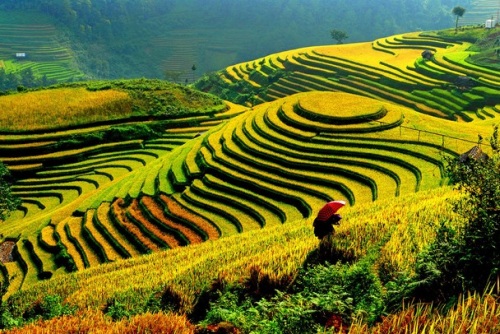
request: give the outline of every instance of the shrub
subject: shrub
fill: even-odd
[[[35,319],[39,317],[46,320],[65,315],[72,315],[77,308],[63,303],[61,296],[57,295],[45,295],[41,300],[37,302],[29,309],[25,312],[24,317],[25,319],[30,320]]]
[[[485,159],[449,159],[447,169],[450,180],[455,183],[457,188],[467,194],[462,199],[454,204],[454,211],[463,216],[465,221],[463,226],[458,227],[448,226],[443,222],[438,230],[436,238],[426,251],[419,255],[416,276],[408,286],[407,297],[428,301],[446,302],[452,300],[463,291],[473,291],[482,292],[500,277],[500,218],[500,180],[498,176],[500,172],[500,159],[497,140],[499,127],[495,127],[490,142],[494,152],[493,157]]]

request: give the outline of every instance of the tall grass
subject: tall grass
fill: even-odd
[[[35,130],[59,128],[128,117],[132,112],[132,100],[127,93],[115,90],[89,91],[84,88],[61,88],[50,90],[45,90],[2,96],[0,98],[0,130],[9,131],[31,131]]]

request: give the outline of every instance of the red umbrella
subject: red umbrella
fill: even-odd
[[[319,220],[324,222],[328,221],[329,218],[337,212],[337,210],[345,206],[346,202],[341,200],[336,200],[338,201],[333,201],[329,202],[323,206],[318,213],[317,218]]]

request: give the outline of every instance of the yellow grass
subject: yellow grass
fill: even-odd
[[[25,131],[69,126],[126,117],[130,115],[132,111],[131,99],[127,93],[114,90],[107,90],[92,92],[82,88],[59,88],[61,89],[45,90],[9,95],[0,97],[0,127],[5,130],[18,131]]]
[[[461,296],[456,306],[452,308],[444,314],[431,305],[417,305],[406,308],[400,312],[383,318],[381,322],[370,328],[365,324],[356,322],[345,332],[349,334],[363,334],[367,333],[378,334],[429,334],[438,333],[445,334],[468,333],[500,333],[500,307],[499,300],[494,295],[486,294],[480,297],[477,293],[472,295]]]

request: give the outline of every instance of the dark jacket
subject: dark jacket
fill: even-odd
[[[334,230],[334,229],[333,225],[337,225],[341,224],[339,223],[341,219],[342,218],[340,214],[333,214],[327,221],[323,221],[316,219],[314,220],[313,225],[314,229],[314,233],[317,238],[321,240],[321,239],[330,234],[333,234]]]

